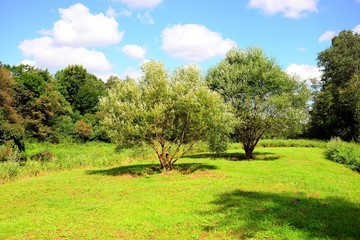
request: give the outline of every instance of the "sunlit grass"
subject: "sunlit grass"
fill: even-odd
[[[255,156],[257,160],[251,161],[239,161],[240,151],[233,149],[228,154],[218,157],[206,153],[190,155],[180,160],[177,171],[170,173],[158,173],[152,170],[159,164],[154,160],[127,161],[111,167],[95,167],[55,173],[0,185],[0,239],[158,239],[241,239],[245,238],[262,239],[359,239],[360,213],[360,175],[342,165],[323,159],[323,149],[315,148],[257,148]]]

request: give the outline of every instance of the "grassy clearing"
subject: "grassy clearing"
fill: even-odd
[[[232,161],[233,157],[243,154],[231,149],[228,155],[220,158],[205,154],[191,154],[178,163],[179,171],[157,174],[151,171],[158,163],[151,160],[124,162],[115,167],[96,167],[56,173],[0,185],[0,206],[0,239],[197,239],[241,239],[245,238],[264,239],[360,239],[360,179],[359,174],[338,163],[324,160],[322,148],[259,148],[256,152],[256,161]]]

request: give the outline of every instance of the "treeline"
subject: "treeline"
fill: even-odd
[[[0,144],[13,144],[21,151],[25,150],[25,141],[44,141],[54,143],[59,143],[65,141],[75,141],[82,142],[94,140],[108,141],[106,134],[100,129],[99,124],[98,102],[100,97],[104,95],[108,86],[103,81],[92,74],[88,73],[86,69],[79,65],[69,66],[51,75],[48,70],[44,70],[26,65],[13,66],[0,64]]]
[[[266,91],[262,88],[267,85],[255,81],[269,82],[269,86],[276,86],[279,82],[277,78],[284,79],[282,72],[278,71],[271,75],[263,71],[269,69],[273,72],[275,68],[271,65],[273,60],[262,60],[261,54],[257,56],[260,60],[253,61],[250,55],[242,60],[239,56],[244,53],[233,52],[217,65],[209,70],[206,77],[209,88],[221,94],[226,102],[230,102],[238,111],[238,117],[245,119],[241,127],[245,127],[244,132],[253,127],[252,132],[260,131],[260,135],[251,138],[249,143],[253,148],[261,137],[297,137],[319,139],[329,139],[336,136],[347,141],[360,141],[360,35],[351,31],[343,31],[333,38],[331,46],[318,54],[318,66],[322,68],[323,75],[313,93],[312,105],[304,108],[301,122],[294,122],[291,118],[287,124],[282,121],[278,121],[276,131],[265,128],[272,122],[271,118],[264,123],[264,115],[258,114],[255,122],[252,118],[261,105],[264,109],[263,113],[267,113],[268,106],[263,104],[257,105],[252,103],[261,100],[267,100],[268,96],[278,91],[278,87]],[[84,67],[77,65],[69,66],[51,75],[49,71],[25,65],[13,66],[0,63],[0,145],[16,146],[20,151],[25,151],[25,141],[44,141],[54,143],[69,141],[85,142],[94,140],[105,141],[110,141],[108,135],[100,126],[100,121],[103,117],[104,112],[99,109],[99,99],[107,95],[107,90],[116,85],[121,80],[116,77],[112,77],[105,83],[94,75],[87,72]],[[282,106],[281,102],[290,101],[278,98],[269,103]],[[229,74],[224,76],[225,71],[233,74],[234,79],[228,79]],[[252,80],[241,80],[248,73]],[[298,96],[302,94],[301,90],[293,96]],[[294,112],[293,119],[297,119],[298,115]],[[291,91],[291,85],[284,93]],[[251,95],[243,95],[247,90]],[[265,79],[269,75],[272,79]]]

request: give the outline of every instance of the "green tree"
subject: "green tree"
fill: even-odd
[[[208,71],[206,79],[210,89],[215,90],[223,96],[226,102],[231,103],[235,110],[238,120],[238,124],[235,128],[234,137],[243,144],[246,156],[249,160],[253,158],[253,151],[258,142],[266,131],[287,131],[291,128],[297,127],[300,131],[299,125],[306,120],[307,113],[306,109],[306,105],[309,98],[309,91],[305,84],[296,80],[288,75],[276,64],[275,60],[266,57],[261,49],[257,48],[251,48],[245,51],[238,49],[233,49],[227,53],[227,57]]]
[[[155,61],[151,61],[142,65],[144,76],[139,83],[129,78],[123,81],[118,81],[108,90],[107,95],[99,101],[103,116],[102,123],[114,142],[123,147],[130,147],[143,143],[149,144],[156,153],[162,169],[172,170],[175,162],[185,154],[197,142],[208,138],[215,132],[210,130],[217,129],[219,133],[230,131],[232,115],[227,111],[228,106],[223,103],[220,95],[209,90],[205,84],[197,67],[191,65],[178,68],[173,74],[169,75],[161,63]]]
[[[319,53],[318,58],[318,65],[323,69],[322,82],[320,92],[316,95],[311,113],[310,136],[328,140],[332,137],[339,137],[347,141],[351,140],[360,141],[359,99],[360,71],[360,35],[351,31],[343,31],[337,36],[332,39],[332,45],[325,50]]]
[[[62,70],[55,73],[55,78],[58,82],[60,91],[68,102],[70,103],[74,111],[79,111],[82,115],[86,113],[95,113],[98,102],[100,97],[104,95],[106,87],[104,82],[96,77],[95,75],[88,73],[86,69],[79,65],[71,65]]]
[[[1,66],[0,67],[0,144],[3,144],[7,141],[13,141],[20,151],[25,151],[25,146],[23,140],[24,133],[23,120],[20,114],[19,115],[14,106],[15,87],[16,83],[12,77],[10,72]]]

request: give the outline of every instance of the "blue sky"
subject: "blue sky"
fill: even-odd
[[[170,71],[183,64],[197,63],[204,72],[222,59],[228,50],[235,46],[243,49],[253,46],[262,47],[267,55],[275,58],[281,67],[291,73],[296,73],[304,78],[320,76],[316,63],[317,53],[330,46],[331,37],[343,30],[352,30],[360,33],[360,0],[180,0],[94,0],[90,1],[56,0],[0,0],[0,26],[1,32],[0,59],[4,64],[16,65],[20,63],[27,63],[40,68],[48,68],[52,73],[71,64],[82,64],[91,72],[105,80],[111,75],[139,77],[141,63],[150,59],[160,60]]]

